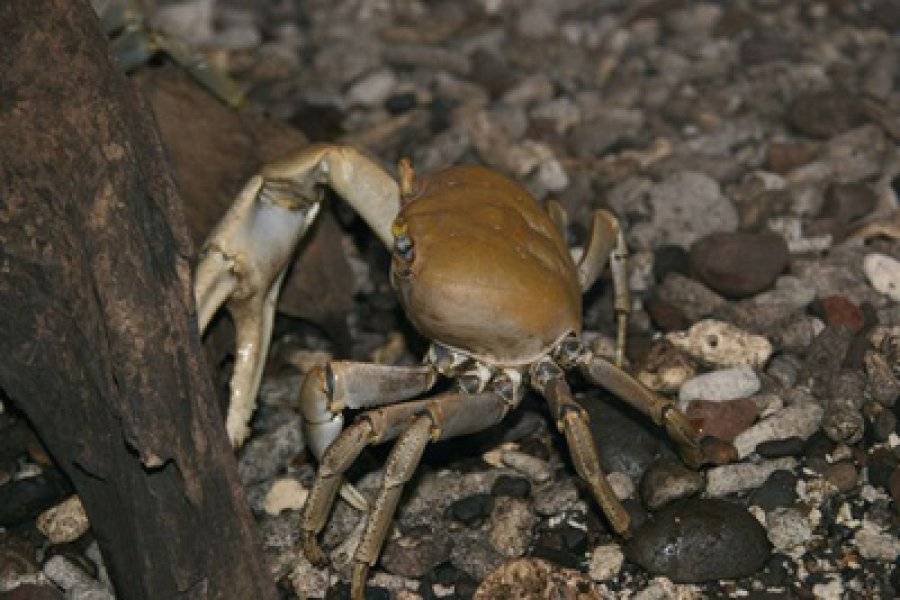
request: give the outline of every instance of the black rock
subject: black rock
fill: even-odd
[[[463,498],[452,503],[448,508],[448,513],[451,518],[470,526],[478,523],[482,521],[490,515],[493,507],[494,498],[490,494],[482,493]]]
[[[8,483],[0,487],[0,526],[4,527],[30,520],[45,510],[57,504],[66,497],[73,493],[73,489],[68,479],[59,471],[49,467],[40,475]]]
[[[788,121],[793,128],[801,133],[814,138],[828,138],[863,124],[867,119],[864,107],[858,98],[854,95],[843,91],[830,90],[815,92],[807,92],[799,94],[792,103],[788,111]]]
[[[677,582],[698,582],[719,579],[734,579],[750,575],[762,568],[770,554],[770,546],[765,530],[753,516],[743,507],[723,500],[689,499],[671,505],[658,513],[634,534],[625,547],[626,556],[653,574],[664,575]]]
[[[805,441],[801,438],[796,437],[793,437],[782,440],[772,440],[761,443],[757,446],[755,451],[762,456],[768,458],[774,458],[788,456],[798,456],[803,450]]]
[[[417,100],[415,93],[411,92],[407,92],[407,93],[395,94],[389,97],[385,102],[385,109],[392,114],[401,114],[408,111],[416,106]]]
[[[531,485],[527,478],[522,477],[505,475],[500,475],[495,481],[490,492],[496,497],[510,497],[523,499],[529,497],[531,490]]]
[[[749,498],[749,504],[759,506],[767,511],[779,507],[787,507],[793,505],[797,499],[796,488],[797,478],[791,471],[779,470],[771,474],[763,485],[753,491]]]
[[[653,270],[656,281],[661,282],[665,279],[666,275],[673,272],[685,275],[689,275],[689,259],[687,251],[680,246],[672,245],[660,245],[654,252],[654,257]]]

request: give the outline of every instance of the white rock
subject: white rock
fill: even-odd
[[[49,539],[51,544],[61,544],[75,541],[90,529],[90,523],[80,499],[76,494],[66,500],[40,514],[36,521],[37,528]]]
[[[276,516],[285,510],[301,510],[310,492],[296,480],[289,477],[284,477],[274,481],[266,496],[264,503],[264,510],[268,515]]]
[[[589,575],[592,580],[597,581],[605,581],[614,578],[620,571],[624,561],[624,555],[621,548],[618,544],[600,545],[593,550],[589,567]]]
[[[504,450],[501,455],[502,463],[524,474],[534,481],[539,483],[549,480],[551,474],[549,466],[547,462],[529,454],[516,450]]]
[[[616,496],[619,500],[623,500],[631,498],[634,496],[636,489],[634,483],[628,475],[622,472],[615,471],[608,474],[606,478]]]
[[[330,583],[328,569],[320,569],[314,566],[300,553],[298,557],[297,562],[288,577],[292,587],[299,598],[306,598],[311,599],[324,598]]]
[[[712,497],[722,497],[730,494],[755,488],[763,484],[772,473],[779,470],[794,470],[797,465],[797,460],[792,457],[783,457],[756,463],[742,463],[725,465],[712,468],[707,473],[707,494]]]
[[[386,69],[374,72],[355,82],[347,92],[348,101],[352,104],[371,106],[376,106],[382,103],[389,97],[396,87],[398,82],[397,76],[391,71]]]
[[[863,265],[863,269],[873,288],[879,292],[887,295],[896,302],[900,302],[900,261],[886,255],[878,253],[870,253],[864,258]]]
[[[678,405],[681,410],[686,410],[691,401],[702,400],[717,402],[732,400],[751,396],[759,391],[761,385],[758,376],[749,366],[741,366],[712,372],[699,375],[685,382],[679,391],[679,400]]]
[[[823,411],[822,407],[816,404],[807,404],[800,406],[789,406],[758,422],[735,437],[733,443],[741,460],[753,452],[759,444],[769,441],[780,440],[797,437],[805,440],[817,431],[821,422]]]
[[[803,544],[812,538],[812,524],[805,514],[800,509],[789,507],[780,507],[767,513],[766,518],[767,535],[775,548],[786,552]]]
[[[536,522],[537,518],[531,510],[528,502],[515,498],[497,498],[492,511],[488,533],[488,539],[493,548],[505,556],[510,557],[522,556],[528,548],[532,538],[532,531]]]
[[[674,345],[681,348],[698,360],[715,367],[730,367],[744,365],[760,368],[767,362],[773,351],[772,345],[765,337],[748,333],[728,323],[711,319],[705,319],[696,323],[685,332],[674,332],[667,334],[666,338]]]
[[[46,561],[42,569],[45,576],[51,581],[65,591],[71,590],[77,586],[88,587],[92,585],[99,586],[99,582],[93,579],[73,562],[69,559],[62,555],[56,555]]]
[[[853,540],[863,558],[888,562],[894,562],[900,554],[900,539],[888,532],[883,531],[869,521],[864,521],[863,526],[856,533]]]
[[[813,587],[813,596],[819,600],[840,600],[843,598],[844,588],[840,579],[831,579],[826,583],[815,584]]]

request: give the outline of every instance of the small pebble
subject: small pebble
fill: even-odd
[[[499,475],[495,481],[491,489],[491,493],[496,497],[527,498],[531,492],[531,484],[527,478],[505,475]]]
[[[482,521],[490,515],[494,504],[494,499],[490,494],[480,493],[463,498],[452,503],[448,508],[448,513],[451,518],[469,526],[474,525]]]
[[[861,527],[854,536],[853,541],[863,558],[887,562],[894,562],[900,555],[900,538],[888,531],[884,531],[866,519]]]
[[[514,498],[498,498],[494,505],[491,515],[488,533],[488,538],[492,546],[503,555],[509,557],[515,557],[522,556],[528,548],[532,538],[532,531],[537,519],[531,510],[528,502]]]
[[[782,440],[790,438],[798,438],[805,440],[818,430],[824,410],[817,404],[810,403],[802,406],[792,406],[786,407],[771,416],[760,421],[735,437],[734,444],[740,458],[744,458],[754,451],[759,444],[775,440]]]
[[[691,496],[702,489],[704,482],[702,474],[687,468],[679,462],[669,459],[660,459],[652,464],[641,479],[640,488],[641,497],[646,507],[655,510],[671,502]]]
[[[630,477],[626,474],[618,471],[614,471],[606,475],[607,480],[616,496],[620,501],[634,497],[635,491],[635,486]]]
[[[75,541],[87,532],[90,528],[90,523],[80,499],[76,494],[56,506],[47,510],[38,516],[36,522],[37,528],[47,537],[51,544],[61,544]]]
[[[588,570],[589,575],[592,580],[600,582],[610,580],[616,577],[619,573],[622,567],[624,560],[624,554],[621,548],[618,544],[609,544],[596,547],[592,552]]]
[[[735,233],[713,233],[697,241],[692,247],[690,253],[690,264],[692,273],[701,281],[714,290],[730,298],[744,298],[758,293],[771,287],[779,274],[783,272],[788,265],[790,257],[786,243],[781,236],[771,233],[733,232]]]
[[[682,410],[686,410],[690,402],[698,400],[709,401],[726,401],[749,397],[758,392],[761,385],[760,381],[753,369],[746,365],[699,375],[687,381],[680,389],[678,407]]]
[[[793,470],[797,464],[797,460],[791,456],[754,463],[743,463],[719,466],[711,469],[707,472],[707,494],[712,497],[719,497],[756,488],[763,484],[772,473],[779,470]]]
[[[807,516],[799,509],[791,507],[786,507],[775,509],[766,514],[766,522],[767,534],[775,549],[786,552],[804,544],[812,538],[812,526]]]
[[[748,501],[751,506],[758,506],[767,511],[780,507],[787,507],[793,505],[798,498],[796,488],[798,477],[788,470],[777,470],[770,475],[761,486],[751,492]]]
[[[301,510],[310,492],[296,480],[289,477],[284,477],[275,480],[266,495],[263,506],[266,513],[270,515],[275,516],[286,510]]]
[[[896,302],[900,302],[900,261],[886,255],[877,253],[871,253],[866,256],[863,263],[863,269],[871,284],[878,292],[886,295]]]
[[[391,70],[380,70],[367,75],[353,84],[347,92],[347,98],[350,103],[368,106],[375,106],[381,104],[387,100],[394,91],[398,82],[397,76]]]
[[[515,450],[503,450],[501,457],[503,464],[520,472],[527,476],[533,481],[540,483],[550,480],[551,472],[547,462],[529,454]]]
[[[827,466],[824,473],[825,479],[843,493],[847,493],[856,487],[858,479],[858,473],[856,468],[851,461],[842,461]]]
[[[692,421],[696,420],[702,423],[701,428],[703,435],[710,436],[729,442],[733,441],[737,435],[743,432],[754,423],[759,413],[759,407],[753,398],[738,398],[733,400],[719,401],[696,400],[690,402],[686,411],[686,416]]]

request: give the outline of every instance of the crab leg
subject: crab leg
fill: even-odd
[[[536,364],[532,371],[531,380],[534,386],[547,400],[558,428],[566,437],[567,445],[578,475],[589,485],[594,496],[616,533],[626,536],[630,523],[630,517],[618,499],[601,468],[599,455],[590,431],[588,414],[572,398],[571,391],[565,380],[563,371],[549,360]]]
[[[609,261],[613,284],[614,300],[614,308],[617,320],[616,363],[620,367],[624,362],[624,352],[628,318],[631,308],[627,268],[628,249],[618,219],[609,211],[601,209],[594,212],[590,233],[584,252],[577,265],[579,278],[583,291],[589,289],[600,275],[607,261]]]
[[[702,463],[702,453],[699,442],[700,434],[683,413],[677,409],[672,401],[648,389],[621,369],[601,358],[595,357],[589,352],[585,352],[577,360],[578,369],[591,383],[604,387],[638,410],[647,415],[658,425],[664,426],[669,436],[676,444],[685,463],[694,468],[698,468]]]
[[[368,408],[405,401],[428,391],[435,383],[437,374],[430,365],[414,366],[395,366],[345,361],[333,361],[324,368],[315,368],[308,373],[301,388],[298,404],[304,418],[304,434],[309,448],[318,461],[322,461],[325,451],[343,430],[344,421],[342,412],[344,408]],[[342,497],[359,510],[367,510],[367,500],[349,484],[345,483],[341,489]]]
[[[234,318],[238,335],[237,360],[231,384],[231,395],[227,425],[229,437],[235,446],[242,444],[249,432],[247,424],[254,407],[263,361],[269,345],[276,300],[284,274],[298,244],[319,211],[323,185],[329,185],[360,213],[386,245],[391,243],[390,225],[399,208],[399,192],[397,184],[376,164],[348,146],[311,146],[289,159],[264,167],[261,174],[252,178],[204,244],[196,272],[195,289],[199,325],[202,333],[223,303]]]

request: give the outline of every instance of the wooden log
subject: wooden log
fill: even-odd
[[[151,115],[134,88],[112,63],[95,14],[84,0],[33,0],[0,3],[0,226],[0,385],[27,415],[55,459],[74,484],[86,508],[120,599],[276,599],[276,591],[258,544],[252,517],[244,499],[197,332],[191,287],[191,243]]]

